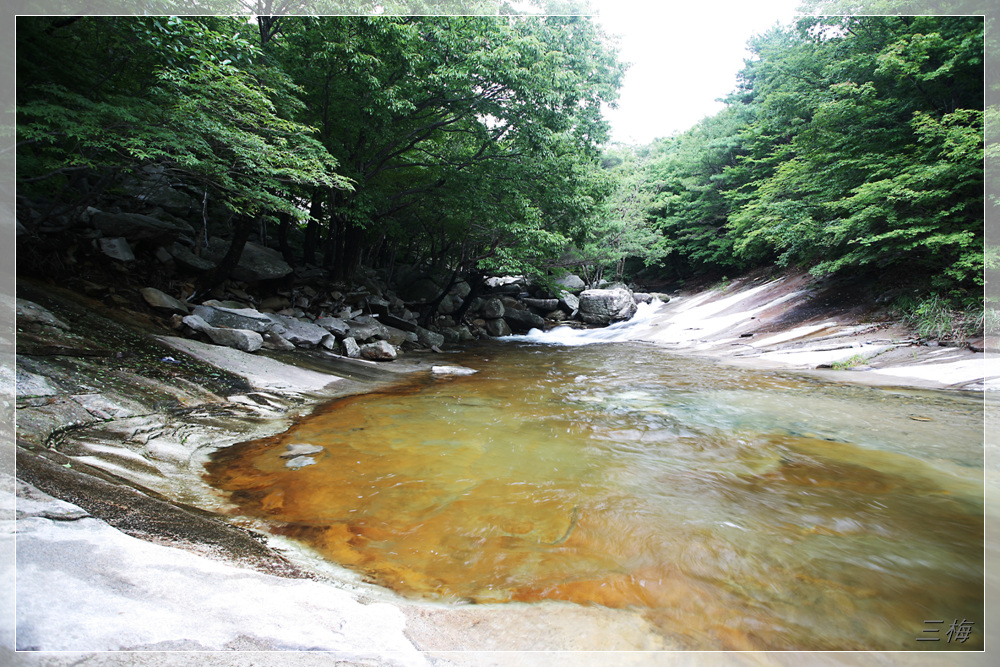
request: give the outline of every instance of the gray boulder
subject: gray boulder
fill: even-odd
[[[360,358],[360,349],[355,339],[351,337],[343,338],[342,344],[345,356],[352,358]]]
[[[170,221],[160,220],[151,216],[133,213],[111,213],[102,211],[91,215],[91,224],[106,237],[124,237],[130,242],[156,241],[162,244],[173,242],[182,236],[190,236],[194,234],[194,229],[191,225],[179,220]]]
[[[486,330],[489,335],[493,337],[499,337],[508,336],[513,333],[510,327],[505,320],[501,318],[491,319],[486,322]]]
[[[253,331],[242,329],[230,329],[218,327],[209,327],[205,332],[214,343],[246,352],[255,352],[261,348],[263,344],[263,339],[260,333]]]
[[[304,322],[293,317],[279,314],[268,313],[264,316],[285,329],[280,332],[281,336],[298,347],[311,348],[318,346],[329,333],[327,329],[308,322]]]
[[[626,289],[616,288],[614,289],[603,289],[585,290],[580,294],[579,315],[583,322],[606,325],[616,321],[627,320],[636,313],[636,304],[631,293]]]
[[[537,312],[543,313],[547,313],[559,307],[559,299],[524,298],[523,301],[525,305]]]
[[[296,349],[296,346],[278,334],[273,332],[267,332],[262,334],[264,349],[282,351],[290,351]]]
[[[251,330],[259,333],[274,332],[280,334],[284,333],[283,328],[265,314],[259,312],[254,309],[237,309],[200,305],[193,310],[193,314],[198,316],[211,326]]]
[[[250,283],[281,278],[292,272],[292,267],[287,264],[281,254],[277,251],[251,242],[247,242],[241,254],[239,263],[233,272],[232,277],[239,281]],[[209,240],[205,253],[205,257],[215,262],[220,262],[229,250],[229,241],[214,237]]]
[[[572,315],[575,315],[579,309],[580,299],[575,295],[569,292],[565,292],[560,295],[559,306]]]
[[[383,340],[373,342],[363,345],[360,349],[361,356],[366,359],[377,361],[391,361],[396,359],[397,355],[396,349],[387,341]]]
[[[569,292],[579,293],[585,289],[586,283],[578,276],[574,274],[569,274],[554,281],[556,285]]]
[[[483,318],[489,320],[500,318],[504,317],[505,309],[504,305],[499,298],[491,298],[486,300],[480,312]]]
[[[315,320],[315,324],[323,328],[329,332],[340,338],[347,337],[349,330],[347,323],[340,319],[333,317],[322,317]]]
[[[56,327],[65,330],[69,330],[71,326],[59,319],[46,308],[28,300],[21,298],[16,298],[16,317],[19,323],[23,321],[41,325]]]
[[[173,243],[167,250],[177,264],[189,269],[197,271],[207,271],[213,269],[215,266],[214,262],[195,254],[185,246],[178,243]]]
[[[444,344],[445,340],[443,335],[433,332],[422,327],[418,327],[416,332],[419,344],[429,347],[439,347]]]
[[[113,259],[121,261],[134,261],[136,258],[126,238],[122,237],[116,237],[114,238],[102,238],[97,240],[98,247],[104,255]]]
[[[183,302],[155,288],[147,287],[139,290],[142,297],[151,307],[179,314],[186,314],[190,312],[189,307]]]
[[[533,328],[544,329],[545,325],[545,321],[543,317],[527,310],[513,310],[507,309],[503,318],[513,331],[525,333]]]

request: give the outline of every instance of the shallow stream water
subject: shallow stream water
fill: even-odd
[[[268,520],[276,532],[301,540],[328,558],[404,595],[426,599],[486,603],[553,600],[638,609],[670,640],[689,649],[903,650],[983,649],[983,395],[852,386],[789,373],[742,369],[667,352],[652,345],[624,342],[563,346],[523,340],[482,346],[446,359],[480,371],[470,376],[426,376],[386,391],[336,400],[281,435],[221,450],[209,466],[209,477],[248,516]],[[291,471],[282,456],[289,444],[322,445],[315,464]]]

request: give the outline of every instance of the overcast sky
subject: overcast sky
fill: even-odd
[[[631,64],[622,86],[618,109],[608,110],[606,115],[612,126],[612,139],[619,142],[645,144],[656,138],[687,130],[704,117],[713,115],[724,107],[714,100],[725,96],[735,88],[737,72],[742,68],[747,40],[777,23],[788,23],[793,19],[800,0],[726,0],[674,2],[652,2],[648,0],[591,0],[591,4],[598,12],[598,19],[607,32],[620,36],[620,59]]]

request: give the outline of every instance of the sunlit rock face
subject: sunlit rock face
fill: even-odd
[[[579,298],[579,315],[582,320],[588,323],[605,325],[617,321],[627,320],[636,313],[636,304],[630,292],[625,289],[596,289],[582,291]]]

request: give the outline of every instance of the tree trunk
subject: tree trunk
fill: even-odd
[[[485,284],[485,275],[480,271],[474,270],[466,273],[465,278],[470,286],[470,291],[459,308],[452,316],[456,321],[456,323],[460,323],[467,313],[473,301],[480,295]]]
[[[320,233],[320,221],[323,214],[323,206],[321,196],[321,191],[317,190],[313,196],[310,207],[310,217],[306,227],[305,236],[303,247],[303,260],[305,264],[315,264],[315,251],[319,243]]]
[[[261,223],[262,216],[254,220],[241,215],[237,220],[229,248],[226,254],[213,270],[206,272],[199,280],[196,287],[197,293],[203,293],[208,291],[220,284],[229,277],[238,264],[245,246],[256,225]]]
[[[285,261],[291,266],[295,266],[295,259],[291,249],[288,243],[288,232],[291,225],[291,214],[282,211],[279,215],[279,225],[277,233],[277,238],[280,251]]]

